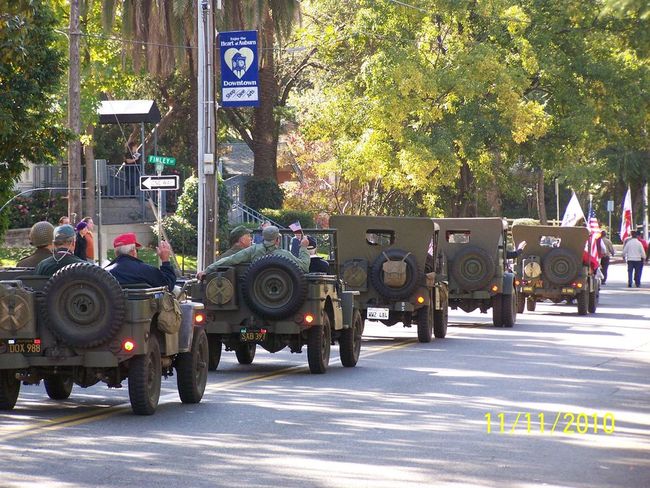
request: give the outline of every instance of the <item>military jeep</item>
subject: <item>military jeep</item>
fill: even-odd
[[[513,327],[516,321],[516,291],[514,285],[514,273],[510,271],[507,255],[507,220],[499,218],[437,218],[433,220],[440,226],[441,237],[440,248],[445,257],[449,271],[449,303],[452,309],[460,309],[468,313],[478,308],[483,313],[492,308],[493,325],[499,327]]]
[[[600,282],[589,265],[584,263],[584,257],[589,255],[585,248],[590,232],[584,227],[529,226],[517,225],[512,228],[513,239],[517,243],[526,241],[526,246],[518,259],[516,268],[519,285],[518,312],[523,313],[525,308],[529,311],[534,311],[537,302],[547,299],[556,303],[577,301],[578,315],[596,312],[599,296]]]
[[[179,393],[182,403],[198,403],[202,398],[207,379],[208,342],[203,326],[203,304],[185,300],[180,304],[164,287],[149,288],[145,285],[122,288],[113,276],[101,268],[89,263],[77,263],[64,267],[51,277],[33,275],[33,269],[0,269],[0,409],[9,410],[15,406],[21,385],[37,384],[43,379],[46,392],[52,400],[66,400],[71,394],[74,383],[85,389],[101,381],[111,388],[119,388],[127,377],[130,402],[134,413],[140,415],[153,415],[159,401],[162,376],[172,376],[175,368]]]
[[[273,354],[288,346],[292,353],[300,353],[306,344],[309,369],[312,374],[326,373],[330,358],[330,346],[339,342],[341,364],[346,367],[354,367],[359,359],[363,322],[355,302],[357,292],[347,290],[335,274],[304,273],[293,260],[279,254],[268,254],[250,263],[221,267],[205,276],[201,282],[192,288],[192,297],[204,303],[206,312],[206,327],[209,343],[209,370],[217,370],[222,350],[234,351],[240,364],[251,364],[254,360],[257,344]],[[325,233],[332,249],[328,254],[332,263],[336,263],[336,232],[304,229],[307,234]],[[290,240],[287,231],[281,231],[286,248]]]
[[[348,288],[360,292],[359,301],[363,319],[383,322],[387,327],[402,322],[404,327],[411,327],[413,323],[417,324],[418,341],[425,343],[430,342],[433,336],[443,339],[447,334],[448,300],[447,284],[443,277],[445,273],[444,264],[437,252],[438,246],[438,227],[432,219],[415,217],[363,216],[337,215],[330,218],[331,227],[336,228],[341,245],[339,251],[339,273]]]

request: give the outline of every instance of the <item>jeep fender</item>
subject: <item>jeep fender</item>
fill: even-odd
[[[194,315],[197,310],[203,310],[205,306],[201,303],[187,301],[189,302],[181,302],[182,319],[180,329],[178,333],[178,352],[188,352],[191,350],[195,326],[194,321]],[[197,324],[196,328],[203,328],[203,325],[199,326]]]
[[[355,297],[359,295],[359,291],[342,291],[341,303],[343,312],[343,328],[345,329],[350,328],[353,322],[354,313],[356,309],[355,304]]]

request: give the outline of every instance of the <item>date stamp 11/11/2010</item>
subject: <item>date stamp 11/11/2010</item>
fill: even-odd
[[[534,413],[527,412],[507,413],[502,412],[494,413],[489,412],[484,415],[487,433],[508,434],[524,433],[529,434],[537,433],[542,434],[553,434],[557,433],[574,435],[595,434],[603,434],[610,435],[614,433],[615,427],[615,417],[613,413],[607,411],[602,415],[591,413],[561,412],[547,413],[542,412]]]

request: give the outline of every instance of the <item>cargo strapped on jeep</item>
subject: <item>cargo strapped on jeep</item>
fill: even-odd
[[[394,261],[389,258],[385,251],[381,251],[386,260],[382,265],[384,285],[397,288],[405,285],[407,277],[407,266],[406,259],[412,253],[407,252],[402,259],[398,261]]]

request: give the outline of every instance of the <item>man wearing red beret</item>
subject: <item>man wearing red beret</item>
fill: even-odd
[[[171,253],[171,248],[168,242],[162,240],[156,250],[162,262],[160,270],[143,262],[137,257],[137,249],[143,246],[137,242],[136,233],[126,233],[118,236],[114,239],[113,246],[116,257],[106,269],[116,278],[119,283],[124,285],[129,284],[146,283],[152,287],[167,286],[169,290],[173,291],[176,280],[176,276],[169,260]]]

